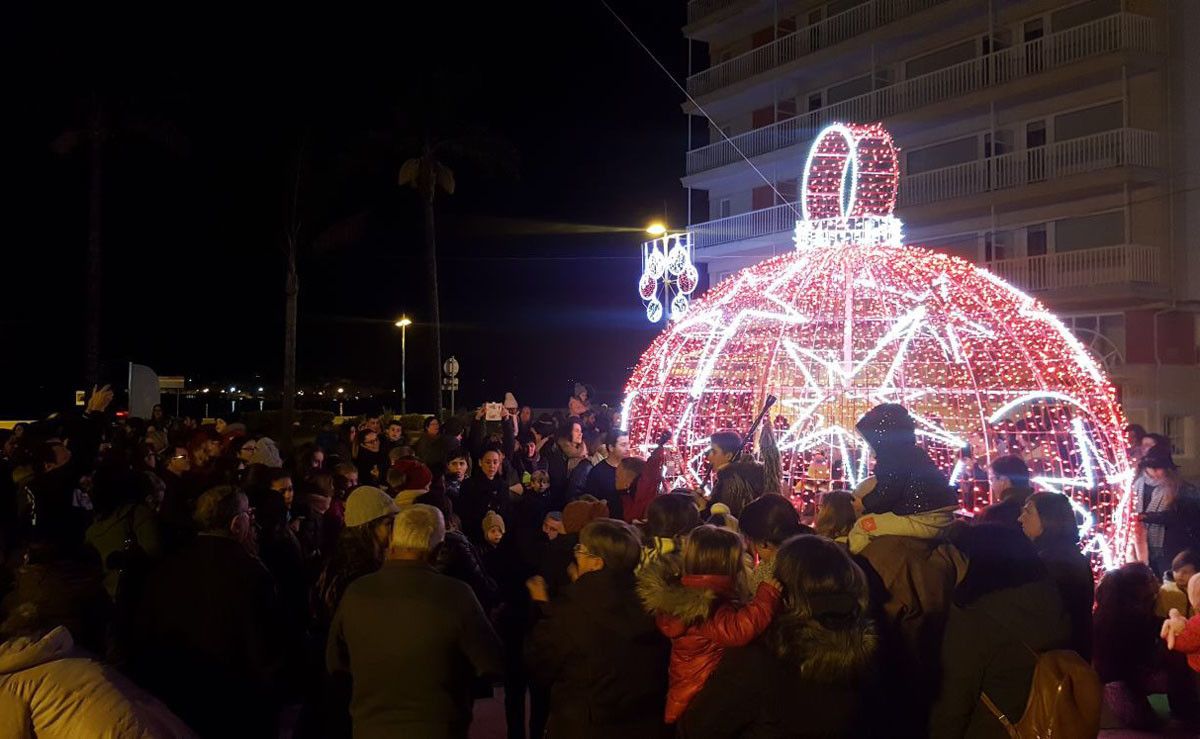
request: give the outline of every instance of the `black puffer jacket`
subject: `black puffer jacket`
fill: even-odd
[[[434,567],[439,573],[452,577],[469,585],[485,611],[496,605],[498,601],[498,584],[485,570],[481,555],[474,545],[459,531],[447,531],[444,539],[437,551]]]
[[[876,464],[874,473],[877,483],[873,491],[862,499],[865,514],[889,513],[904,516],[958,505],[958,497],[945,476],[924,450],[916,445],[915,424],[905,407],[895,404],[882,404],[872,409],[858,421],[856,428],[876,453]]]
[[[634,575],[603,570],[583,575],[551,603],[544,607],[546,615],[535,627],[526,645],[526,663],[539,680],[551,686],[549,729],[552,736],[579,739],[619,737],[637,739],[661,736],[670,643],[656,628],[653,618],[643,610],[636,594]]]

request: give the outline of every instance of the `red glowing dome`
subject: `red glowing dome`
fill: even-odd
[[[780,400],[771,413],[787,476],[798,479],[813,451],[842,461],[846,482],[851,486],[869,474],[869,450],[853,428],[861,414],[880,402],[902,402],[918,421],[918,437],[955,482],[974,467],[959,454],[968,447],[983,468],[996,456],[1017,453],[1031,466],[1038,487],[1068,494],[1081,516],[1085,545],[1104,566],[1122,562],[1128,548],[1128,492],[1132,474],[1121,436],[1125,420],[1105,372],[1064,325],[1038,302],[983,269],[955,257],[901,245],[901,223],[891,216],[896,184],[896,153],[887,132],[877,126],[835,126],[818,138],[805,173],[804,220],[797,222],[797,251],[745,269],[712,288],[654,341],[642,356],[627,384],[623,415],[634,444],[647,449],[661,430],[673,431],[681,457],[677,473],[684,483],[699,484],[709,436],[718,428],[748,429],[770,393]],[[989,501],[968,500],[969,509]]]

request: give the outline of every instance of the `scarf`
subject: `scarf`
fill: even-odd
[[[586,445],[582,443],[576,444],[572,443],[569,439],[560,438],[557,443],[560,450],[567,462],[567,473],[570,474],[574,469],[587,455]]]

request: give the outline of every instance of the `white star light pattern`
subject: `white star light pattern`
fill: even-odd
[[[841,230],[838,239],[798,241],[798,251],[747,268],[714,287],[651,344],[628,382],[623,417],[635,443],[648,450],[659,431],[671,430],[680,453],[679,482],[695,485],[703,480],[702,458],[712,432],[720,428],[747,429],[769,393],[779,397],[774,422],[787,476],[798,481],[815,450],[841,463],[846,484],[853,486],[870,474],[870,451],[853,426],[865,411],[881,402],[902,403],[914,414],[919,440],[956,483],[974,468],[959,453],[969,446],[979,466],[1002,454],[1019,453],[1030,465],[1040,489],[1067,494],[1080,517],[1084,546],[1104,568],[1126,561],[1131,544],[1129,533],[1132,472],[1122,441],[1124,418],[1110,381],[1076,338],[1038,302],[980,268],[953,257],[896,244],[860,243],[854,226],[867,216],[881,222],[891,218],[897,174],[891,139],[880,126],[848,126],[818,140],[809,164],[856,174],[855,197],[846,197],[840,180],[805,174],[807,186],[824,188],[805,208],[810,217],[823,216],[820,228],[797,228],[798,234]],[[987,503],[986,497],[968,502],[971,510]]]

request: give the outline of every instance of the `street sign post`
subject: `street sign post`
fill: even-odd
[[[445,375],[442,382],[442,389],[450,391],[450,408],[452,417],[455,412],[455,393],[459,387],[459,381],[457,377],[460,367],[458,360],[453,355],[444,361],[443,368]]]

